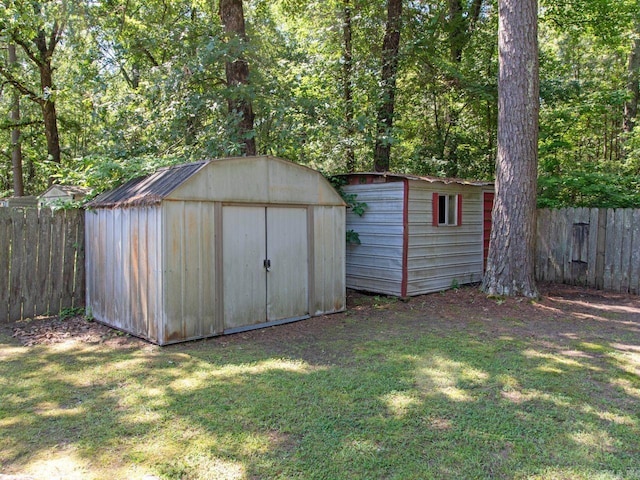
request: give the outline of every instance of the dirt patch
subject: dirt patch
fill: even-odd
[[[450,330],[464,330],[472,324],[481,324],[486,335],[516,334],[524,336],[535,336],[542,341],[570,337],[572,331],[597,326],[603,333],[620,328],[640,332],[640,297],[579,287],[553,284],[540,284],[541,299],[534,301],[518,298],[487,297],[475,286],[414,297],[404,301],[397,298],[349,291],[347,297],[348,310],[344,313],[314,318],[304,321],[207,340],[224,346],[250,340],[276,345],[290,345],[305,339],[299,347],[315,342],[331,340],[331,331],[340,331],[343,339],[367,336],[372,338],[409,333],[428,321],[430,329]],[[94,344],[104,343],[115,348],[129,348],[137,346],[150,346],[147,342],[80,316],[70,318],[44,317],[7,324],[0,327],[24,346],[47,345],[73,341]],[[366,322],[370,328],[361,329],[361,322]],[[559,329],[559,319],[563,327]]]
[[[4,326],[4,330],[24,346],[49,345],[70,342],[78,342],[92,344],[106,343],[113,346],[130,346],[137,343],[146,344],[143,341],[127,334],[96,322],[87,320],[84,316],[76,316],[65,318],[55,317],[39,317],[12,323]]]

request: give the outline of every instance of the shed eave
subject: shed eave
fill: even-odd
[[[350,173],[337,175],[337,177],[346,178],[369,177],[375,177],[396,181],[408,180],[431,183],[453,184],[494,187],[494,182],[456,178],[445,177],[423,176],[404,174],[400,174],[388,172],[356,172],[354,173]]]

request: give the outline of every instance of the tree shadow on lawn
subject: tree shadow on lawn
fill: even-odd
[[[162,348],[134,345],[122,349],[76,344],[65,347],[18,348],[0,339],[0,466],[9,472],[27,471],[45,455],[73,455],[84,478],[99,478],[112,469],[132,479],[147,473],[173,478],[638,478],[640,421],[640,298],[614,302],[576,296],[585,292],[557,287],[537,303],[487,298],[471,288],[420,297],[405,303],[362,297],[346,313],[253,332]]]

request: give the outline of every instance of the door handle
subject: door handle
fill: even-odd
[[[263,267],[267,270],[265,271],[269,272],[271,267],[271,263],[270,259],[265,259],[263,262]]]

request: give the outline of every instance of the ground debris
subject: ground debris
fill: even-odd
[[[78,341],[84,343],[103,343],[108,342],[127,343],[132,337],[122,332],[96,322],[87,319],[81,315],[63,318],[57,316],[51,317],[39,317],[16,322],[8,326],[11,332],[11,336],[16,339],[24,346],[28,347],[40,345],[49,345],[73,341]]]

